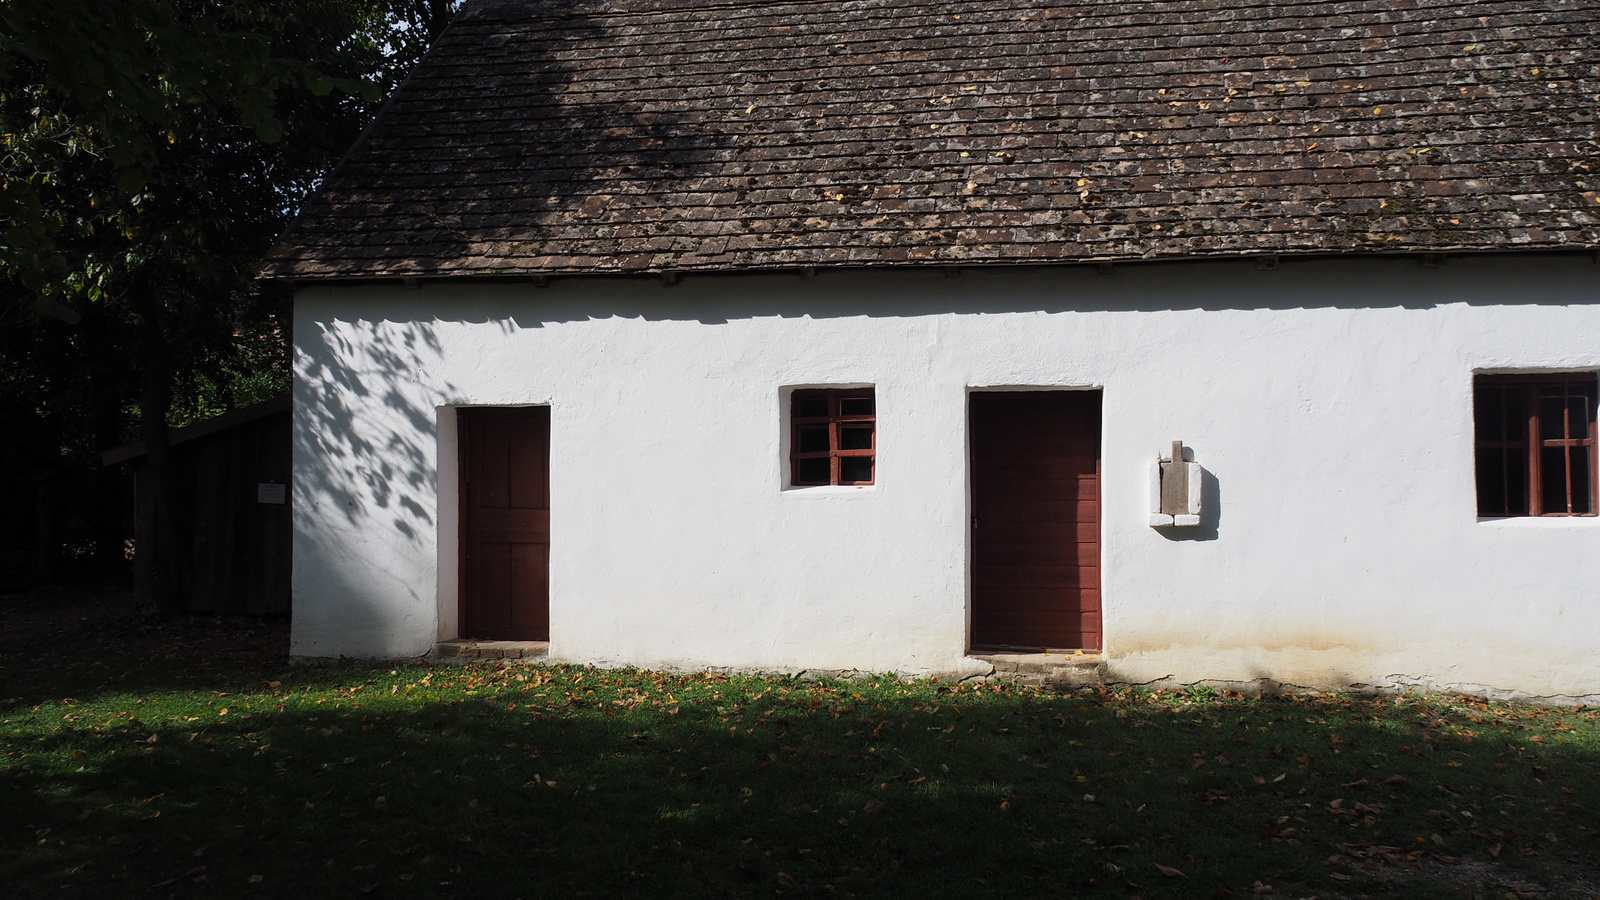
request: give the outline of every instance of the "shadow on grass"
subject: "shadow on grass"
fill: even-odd
[[[1469,896],[1474,884],[1580,884],[1600,852],[1586,809],[1600,808],[1593,714],[1426,701],[1055,695],[886,681],[827,683],[564,669],[489,670],[336,668],[296,670],[257,692],[203,692],[41,708],[21,730],[7,724],[3,840],[25,850],[0,870],[22,895],[55,896],[93,884],[184,897],[224,891],[245,896],[467,896],[746,897],[761,896],[1225,896],[1272,884],[1277,895]]]

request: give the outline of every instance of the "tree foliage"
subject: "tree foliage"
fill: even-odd
[[[0,389],[0,422],[32,432],[40,443],[88,453],[124,440],[136,418],[156,469],[162,464],[168,420],[219,409],[287,384],[286,296],[252,281],[258,261],[307,195],[368,123],[381,100],[449,20],[455,0],[5,0],[0,5]]]

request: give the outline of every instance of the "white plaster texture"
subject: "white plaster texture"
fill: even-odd
[[[966,656],[969,580],[966,395],[975,389],[1050,388],[1103,390],[1102,580],[1106,662],[1112,677],[1133,682],[1270,679],[1299,685],[1460,685],[1537,697],[1600,693],[1600,519],[1478,521],[1475,516],[1471,391],[1474,371],[1600,370],[1600,267],[1583,257],[1482,257],[1428,269],[1406,259],[1288,261],[1271,271],[1229,262],[965,272],[874,271],[691,277],[672,287],[647,279],[571,278],[550,283],[306,287],[296,295],[294,654],[305,656],[413,656],[456,634],[455,407],[551,404],[551,659],[610,665],[862,670],[964,675],[982,668]],[[879,420],[877,483],[869,488],[786,488],[785,390],[796,386],[875,385]],[[1198,528],[1151,529],[1147,493],[1150,458],[1180,438],[1204,464],[1204,520]]]

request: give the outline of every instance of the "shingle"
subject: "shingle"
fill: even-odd
[[[1600,92],[1600,6],[1583,0],[1301,0],[967,0],[955,5],[895,0],[539,0],[471,2],[269,256],[264,276],[303,279],[441,275],[733,270],[814,265],[908,265],[959,259],[996,263],[1236,255],[1267,252],[1482,251],[1600,247],[1600,156],[1594,99]]]

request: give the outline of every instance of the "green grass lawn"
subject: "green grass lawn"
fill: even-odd
[[[121,896],[644,897],[875,896],[936,897],[1360,897],[1591,897],[1600,878],[1600,716],[1593,710],[1543,709],[1451,698],[1304,696],[1249,699],[1210,692],[1058,694],[996,684],[903,683],[887,677],[832,682],[533,666],[289,666],[277,652],[206,660],[201,639],[184,652],[128,659],[109,652],[70,661],[12,654],[0,665],[0,883],[6,896],[66,897],[109,888]]]

